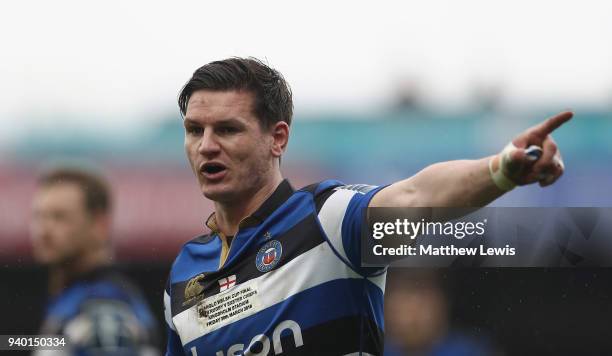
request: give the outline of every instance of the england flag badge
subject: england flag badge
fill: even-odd
[[[218,281],[220,287],[220,291],[224,291],[229,289],[236,285],[236,275],[232,275],[225,278],[223,278],[219,280]]]

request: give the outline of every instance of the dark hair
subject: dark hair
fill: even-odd
[[[46,187],[57,184],[70,183],[77,184],[82,190],[85,200],[85,206],[88,212],[92,215],[102,214],[110,212],[112,203],[110,187],[107,181],[100,175],[96,173],[77,168],[55,168],[44,173],[39,177],[38,182],[39,186]]]
[[[292,93],[287,83],[281,74],[258,59],[252,57],[246,58],[234,57],[223,60],[211,62],[197,69],[182,89],[178,98],[178,103],[182,116],[186,114],[188,101],[194,92],[200,90],[226,91],[231,90],[244,90],[254,93],[254,112],[263,128],[268,128],[279,121],[283,121],[290,125],[293,113]]]

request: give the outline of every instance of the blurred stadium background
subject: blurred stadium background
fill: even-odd
[[[212,205],[202,197],[184,155],[182,122],[177,113],[159,122],[153,130],[124,139],[115,139],[112,132],[96,133],[57,130],[32,133],[12,147],[5,148],[0,173],[1,184],[0,221],[0,258],[12,262],[29,259],[28,222],[31,200],[37,174],[44,168],[58,164],[93,166],[107,175],[113,184],[116,202],[115,230],[117,253],[120,260],[141,261],[170,261],[181,244],[202,231],[203,221],[212,210]],[[298,112],[293,125],[288,152],[283,162],[283,171],[297,189],[312,182],[333,177],[348,183],[387,184],[412,175],[429,164],[446,160],[483,157],[498,151],[515,134],[553,113],[555,109],[508,113],[492,111],[480,112],[474,111],[446,113],[382,108],[369,114],[334,113],[305,116]],[[532,186],[517,190],[495,202],[496,206],[612,206],[612,191],[606,188],[612,180],[612,166],[606,164],[612,157],[612,113],[576,108],[576,119],[554,135],[563,151],[567,174],[554,186],[544,189]],[[62,122],[59,118],[49,117],[50,121]]]
[[[571,106],[576,118],[554,135],[563,153],[567,172],[557,184],[544,190],[534,186],[519,189],[493,203],[498,206],[612,206],[612,78],[610,38],[612,27],[606,17],[612,8],[604,2],[589,2],[580,6],[543,2],[527,9],[527,4],[496,9],[483,0],[461,5],[443,1],[413,7],[387,2],[373,9],[358,6],[313,4],[290,8],[278,2],[264,23],[247,15],[251,10],[263,17],[267,12],[251,4],[236,10],[218,4],[207,6],[191,2],[175,8],[151,7],[149,17],[138,6],[89,6],[70,1],[52,5],[40,3],[31,15],[24,4],[3,11],[0,32],[18,34],[7,39],[5,59],[0,63],[2,104],[0,111],[0,236],[0,334],[35,334],[44,309],[46,290],[45,272],[32,262],[27,228],[36,174],[43,168],[59,162],[81,162],[98,167],[110,178],[116,200],[114,242],[118,264],[141,285],[162,322],[161,293],[170,264],[182,244],[203,231],[203,223],[213,207],[201,197],[183,154],[181,120],[173,101],[190,72],[207,61],[231,55],[255,55],[266,59],[284,73],[294,90],[296,109],[288,151],[282,169],[295,187],[333,177],[348,183],[386,184],[411,175],[429,164],[444,160],[479,157],[495,153],[517,133],[544,118]],[[579,354],[608,354],[612,349],[607,325],[612,316],[612,272],[608,269],[462,269],[438,271],[448,299],[450,325],[476,337],[488,340],[506,355]],[[228,29],[219,18],[198,28],[199,13],[234,11],[239,30],[218,33],[215,28]],[[79,18],[66,15],[69,9],[82,13]],[[53,20],[42,15],[50,11],[58,16]],[[481,10],[488,11],[489,17],[475,14]],[[280,38],[266,37],[278,30]],[[245,29],[262,25],[251,33]]]

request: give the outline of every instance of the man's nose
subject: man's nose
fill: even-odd
[[[29,227],[30,229],[30,235],[33,240],[43,240],[48,239],[48,235],[50,235],[51,227],[52,229],[49,219],[42,218],[38,217],[39,218],[34,218]]]
[[[198,150],[199,154],[208,155],[217,153],[220,151],[220,147],[218,139],[212,130],[205,130],[201,138]]]

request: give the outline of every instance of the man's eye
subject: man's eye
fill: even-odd
[[[50,214],[51,219],[55,221],[63,221],[67,220],[67,215],[63,212],[54,212]]]
[[[186,127],[186,132],[190,134],[201,134],[203,131],[204,130],[200,127],[192,126],[188,126],[190,127]]]
[[[234,133],[238,131],[235,127],[228,126],[224,126],[219,128],[219,132],[223,134],[229,134]]]

